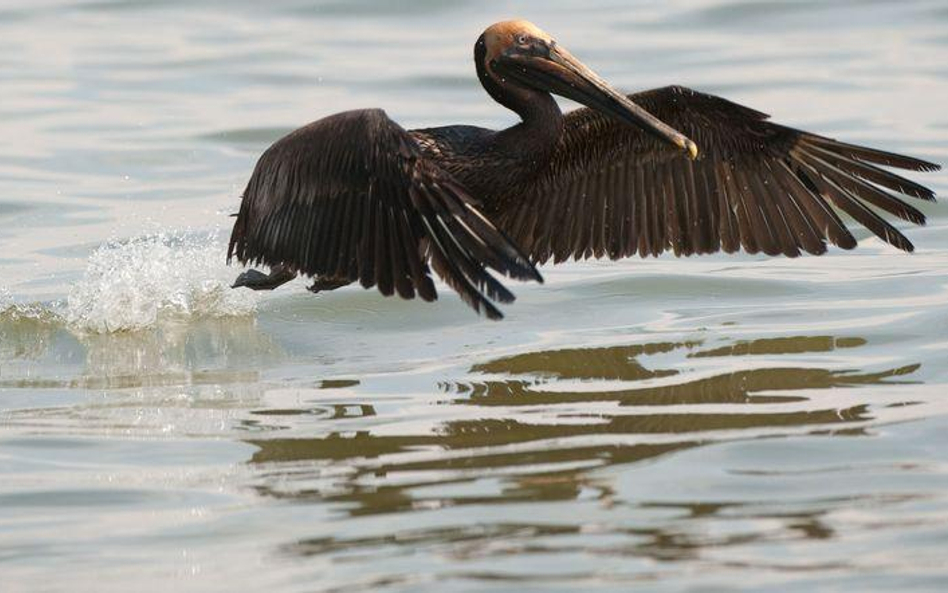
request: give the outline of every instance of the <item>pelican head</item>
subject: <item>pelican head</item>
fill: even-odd
[[[635,126],[687,152],[692,159],[697,157],[698,149],[694,142],[681,133],[656,118],[616,90],[562,47],[548,34],[535,25],[525,20],[511,20],[493,24],[485,30],[479,42],[483,44],[483,64],[478,64],[501,88],[512,85],[562,96]]]

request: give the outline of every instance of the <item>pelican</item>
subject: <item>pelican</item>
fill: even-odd
[[[464,125],[406,130],[379,109],[348,111],[320,119],[279,139],[261,155],[244,192],[228,247],[228,261],[269,266],[268,275],[253,269],[240,274],[233,285],[268,291],[300,275],[313,278],[313,293],[358,282],[367,289],[375,285],[383,295],[436,300],[432,270],[472,308],[495,320],[503,317],[495,303],[511,303],[515,297],[491,272],[514,279],[543,281],[535,266],[572,258],[654,256],[672,250],[676,256],[739,251],[777,255],[824,254],[828,243],[847,250],[858,244],[837,209],[897,249],[913,251],[913,244],[880,213],[922,225],[926,216],[903,197],[934,201],[932,190],[881,167],[935,172],[938,164],[848,143],[773,123],[766,114],[718,97],[675,85],[627,95],[618,92],[531,22],[514,19],[489,26],[475,43],[474,56],[479,81],[492,99],[519,115],[520,123],[500,131]],[[552,93],[586,105],[563,115]]]

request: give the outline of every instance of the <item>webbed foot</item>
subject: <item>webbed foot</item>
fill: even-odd
[[[318,293],[322,291],[330,291],[350,284],[352,281],[342,278],[316,278],[311,286],[307,287],[308,290],[314,293]]]
[[[233,283],[232,288],[245,287],[255,290],[272,290],[291,280],[296,277],[296,273],[289,270],[284,267],[280,266],[271,269],[271,274],[265,274],[259,271],[252,269],[246,271],[240,274]]]

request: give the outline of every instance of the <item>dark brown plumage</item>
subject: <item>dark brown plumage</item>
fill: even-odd
[[[737,250],[795,257],[802,252],[824,254],[827,241],[845,249],[855,248],[856,241],[833,209],[834,205],[888,243],[911,252],[913,243],[876,212],[875,208],[919,225],[926,221],[923,213],[886,190],[933,201],[933,191],[876,165],[923,171],[937,170],[937,165],[908,157],[847,144],[768,122],[766,115],[723,99],[680,87],[670,87],[629,95],[631,100],[691,138],[703,151],[696,160],[685,159],[652,137],[586,108],[565,115],[564,128],[551,158],[531,187],[499,199],[505,205],[497,211],[496,221],[535,262],[562,261],[572,257],[619,257],[659,254],[669,249],[679,256]]]
[[[850,250],[857,242],[838,215],[837,208],[893,246],[911,252],[913,244],[880,213],[923,225],[926,217],[899,195],[933,201],[933,191],[880,167],[935,171],[939,166],[917,159],[849,144],[771,123],[766,115],[723,99],[678,86],[620,96],[536,27],[523,21],[509,21],[489,27],[475,45],[475,61],[481,82],[494,99],[521,115],[522,123],[500,132],[465,125],[405,131],[379,110],[350,111],[321,119],[280,139],[261,156],[246,189],[228,249],[241,262],[270,265],[271,275],[245,271],[234,285],[268,290],[300,274],[315,277],[314,292],[355,282],[406,298],[436,299],[430,267],[470,305],[494,319],[502,316],[491,301],[512,302],[515,298],[487,269],[515,278],[542,281],[533,264],[577,258],[657,255],[667,250],[684,255],[740,250],[795,257],[801,253],[822,254],[830,243]],[[550,92],[575,99],[590,106],[562,115]]]
[[[242,262],[264,263],[272,267],[287,267],[306,275],[361,283],[365,287],[377,286],[382,294],[434,300],[437,296],[428,268],[428,259],[440,276],[479,312],[482,308],[490,318],[502,316],[489,299],[510,303],[514,296],[484,269],[486,265],[511,277],[521,279],[541,279],[532,264],[473,206],[474,202],[465,189],[423,154],[415,139],[378,109],[339,113],[303,127],[275,143],[260,158],[246,190],[230,241],[229,254]]]

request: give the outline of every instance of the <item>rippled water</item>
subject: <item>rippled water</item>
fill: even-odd
[[[854,252],[790,260],[743,256],[575,263],[545,270],[546,285],[516,285],[517,301],[501,324],[478,319],[450,293],[434,305],[403,302],[351,288],[313,298],[299,282],[264,296],[227,290],[237,270],[225,267],[223,242],[254,159],[272,140],[303,122],[350,107],[381,106],[408,127],[464,122],[501,128],[514,120],[478,88],[471,62],[472,41],[489,22],[516,15],[532,18],[614,84],[632,90],[676,82],[728,96],[793,125],[948,163],[948,11],[942,2],[592,2],[498,3],[287,0],[226,2],[41,0],[0,5],[0,578],[2,591],[333,590],[647,590],[944,590],[948,585],[948,221],[944,204],[923,204],[930,226],[908,231],[919,251],[907,256],[869,238]],[[916,177],[948,196],[944,172]]]

